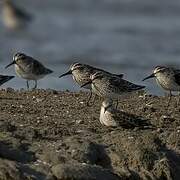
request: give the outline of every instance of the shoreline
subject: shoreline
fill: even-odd
[[[168,112],[166,106],[167,98],[139,93],[135,93],[129,97],[120,97],[118,109],[122,110],[130,114],[136,115],[148,121],[157,128],[153,129],[126,129],[121,127],[115,128],[108,128],[101,125],[99,121],[100,108],[102,100],[98,97],[93,106],[89,107],[85,104],[87,99],[88,93],[84,91],[75,92],[51,90],[36,90],[32,91],[20,90],[15,90],[8,88],[0,91],[0,101],[1,105],[0,118],[1,137],[0,144],[0,175],[5,179],[11,177],[15,179],[55,179],[92,179],[94,176],[97,179],[117,179],[121,178],[136,179],[140,178],[143,179],[155,177],[156,178],[179,179],[180,175],[180,123],[179,119],[180,115],[180,107],[176,107],[176,97],[173,97]]]

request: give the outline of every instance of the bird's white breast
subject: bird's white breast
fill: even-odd
[[[44,74],[38,75],[31,73],[30,69],[28,72],[27,69],[23,69],[23,68],[15,64],[15,71],[18,76],[25,79],[30,80],[37,80],[42,78],[46,75]]]
[[[157,84],[161,86],[163,89],[167,90],[176,91],[180,91],[180,86],[175,82],[174,77],[173,77],[169,75],[165,76],[167,75],[160,75],[162,76],[157,76],[156,78]]]
[[[101,124],[109,127],[117,127],[118,125],[114,118],[112,116],[111,112],[108,111],[108,109],[105,113],[104,111],[104,107],[101,107],[100,116],[100,118],[99,119]]]

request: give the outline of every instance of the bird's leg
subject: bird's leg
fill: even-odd
[[[35,86],[32,88],[35,89],[37,88],[37,80],[35,80]]]
[[[94,95],[94,98],[93,95],[92,91],[90,91],[90,95],[87,102],[87,106],[90,106],[94,104],[96,95]],[[92,97],[93,97],[92,103],[90,103],[90,101]]]
[[[168,102],[167,107],[169,107],[172,95],[171,91],[169,91],[169,98]]]
[[[88,106],[90,106],[90,102],[92,95],[92,91],[90,89],[90,94],[88,98],[87,105]]]
[[[180,92],[178,93],[177,102],[177,107],[178,107],[180,100]]]
[[[164,95],[165,97],[169,97],[169,93],[167,92],[165,92]]]
[[[29,81],[27,79],[26,83],[28,91],[29,89]]]
[[[116,101],[116,110],[118,107],[118,98]]]
[[[93,99],[92,104],[93,105],[94,104],[96,97],[95,93]],[[93,95],[93,94],[92,93],[92,95]]]

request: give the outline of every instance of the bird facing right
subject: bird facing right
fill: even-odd
[[[155,78],[158,85],[160,85],[164,90],[169,91],[170,98],[169,99],[167,107],[168,105],[169,107],[170,99],[171,101],[172,91],[180,91],[180,70],[170,67],[160,66],[156,66],[151,75],[143,79],[143,81],[151,78]]]
[[[47,68],[41,63],[35,59],[29,56],[24,54],[25,53],[16,53],[13,57],[13,62],[12,62],[4,68],[7,68],[12,65],[14,64],[15,66],[15,70],[17,75],[22,78],[25,79],[26,79],[27,85],[28,90],[29,88],[29,81],[31,80],[35,81],[35,85],[33,89],[37,88],[37,80],[41,79],[45,76],[52,73],[53,71]]]
[[[2,8],[3,21],[6,27],[10,29],[15,29],[27,27],[25,26],[32,20],[32,16],[28,14],[28,13],[21,9],[16,6],[12,0],[3,0],[3,10]]]

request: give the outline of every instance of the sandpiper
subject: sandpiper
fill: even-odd
[[[96,68],[92,66],[85,64],[79,63],[75,63],[71,65],[69,71],[65,73],[58,77],[60,78],[67,75],[72,75],[73,78],[75,82],[81,86],[90,81],[90,76],[96,72],[102,72],[106,74],[110,74],[114,76],[118,76],[116,77],[121,78],[123,77],[123,74],[115,75],[117,74],[111,74],[111,73],[106,71],[102,69]],[[88,84],[82,87],[86,88],[84,89],[90,89],[91,91],[91,86],[92,85]],[[92,94],[93,93],[91,93],[87,103],[88,104],[91,98]]]
[[[116,127],[120,126],[124,128],[128,128],[141,127],[146,128],[144,127],[149,127],[150,124],[146,122],[148,121],[143,119],[135,115],[131,114],[130,114],[121,110],[121,111],[114,108],[113,103],[114,102],[110,99],[107,99],[102,102],[100,113],[100,117],[99,119],[101,124],[106,126],[109,127]]]
[[[14,76],[2,75],[0,75],[0,85],[1,85],[10,80],[13,78],[14,78]]]
[[[101,106],[100,115],[99,119],[101,124],[109,127],[117,127],[118,125],[118,124],[114,117],[112,116],[112,112],[116,111],[115,110],[113,107],[113,101],[110,99],[106,99],[108,100],[103,101]]]
[[[3,21],[6,27],[10,29],[16,29],[26,27],[27,24],[32,20],[32,16],[30,15],[26,12],[18,7],[10,0],[3,0],[3,8],[2,13],[3,17]]]
[[[160,85],[164,90],[169,91],[169,98],[167,106],[169,106],[171,100],[172,92],[173,91],[180,91],[180,70],[170,67],[160,66],[156,66],[151,75],[143,79],[143,81],[151,78],[155,78],[158,85]]]
[[[121,78],[116,77],[118,76],[113,76],[109,74],[107,74],[103,72],[96,72],[90,76],[90,81],[81,86],[82,87],[91,84],[92,90],[92,92],[101,97],[106,98],[104,99],[108,98],[118,100],[118,97],[121,95],[139,90],[140,90],[146,87],[145,86],[137,85],[130,82]]]
[[[33,89],[37,88],[37,80],[41,79],[45,76],[53,72],[53,71],[47,68],[42,64],[38,61],[33,58],[22,53],[17,52],[13,57],[13,62],[12,62],[4,68],[7,68],[12,65],[14,64],[15,66],[15,70],[17,75],[22,78],[27,80],[27,87],[29,90],[29,82],[30,80],[34,80],[35,82],[35,87],[34,85]]]

